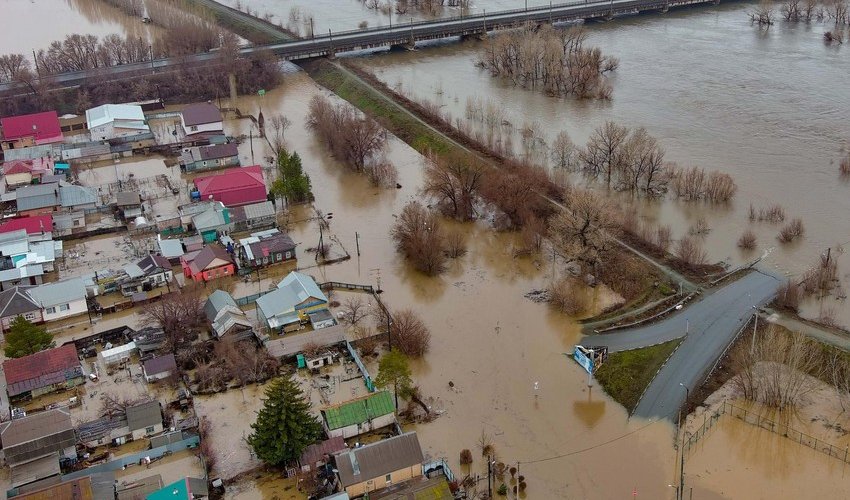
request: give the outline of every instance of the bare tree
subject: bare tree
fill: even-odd
[[[576,147],[565,130],[558,133],[552,144],[551,153],[551,158],[553,162],[558,168],[562,168],[571,171],[575,170],[578,166],[578,152]]]
[[[481,161],[471,155],[456,153],[443,156],[429,155],[427,159],[424,176],[425,177],[423,192],[427,195],[435,197],[438,205],[443,213],[460,220],[468,220],[473,218],[475,214],[474,205],[478,196],[483,180],[485,168]]]
[[[403,209],[391,231],[391,235],[396,245],[397,250],[405,256],[417,270],[429,275],[437,275],[444,271],[446,266],[445,245],[445,240],[437,217],[416,201],[411,201]]]
[[[358,324],[360,320],[361,320],[368,315],[368,304],[360,296],[347,298],[342,306],[342,313],[344,321],[353,326]]]
[[[626,142],[628,134],[628,129],[609,120],[603,125],[595,129],[587,143],[586,148],[579,154],[584,166],[584,171],[594,178],[602,177],[607,187],[610,188],[612,181],[622,169],[626,154]]]
[[[308,125],[327,145],[333,155],[356,171],[361,172],[367,167],[367,163],[385,148],[387,136],[385,130],[376,122],[367,116],[358,116],[350,106],[343,104],[333,105],[323,96],[314,96],[311,101],[309,107]]]
[[[697,266],[705,264],[707,260],[707,255],[702,246],[696,238],[692,236],[687,236],[681,239],[680,239],[676,249],[676,256],[683,262],[692,266]]]
[[[572,278],[563,278],[550,286],[549,290],[551,303],[556,309],[570,316],[578,316],[587,312],[591,305],[591,298],[586,286]]]
[[[756,246],[757,237],[753,231],[747,228],[739,238],[737,242],[737,247],[747,250],[753,250]]]
[[[410,357],[420,357],[426,353],[429,348],[431,335],[430,331],[420,317],[410,309],[403,309],[392,314],[391,330],[393,348],[397,348],[406,355]]]
[[[142,310],[141,314],[146,320],[162,329],[166,336],[167,342],[166,349],[175,354],[177,349],[188,342],[201,326],[205,323],[206,319],[203,313],[203,298],[197,286],[189,286],[178,291],[172,292],[149,304]]]
[[[601,256],[609,247],[611,243],[611,232],[619,228],[615,210],[612,202],[605,197],[591,190],[574,189],[568,191],[565,196],[567,209],[555,216],[550,224],[550,234],[561,255],[569,260],[576,260],[594,266],[599,262]]]
[[[771,0],[761,0],[757,7],[750,12],[751,23],[758,24],[760,28],[766,28],[773,24],[774,20],[774,9]]]
[[[781,243],[789,243],[794,241],[803,236],[805,231],[802,219],[798,218],[794,218],[785,226],[781,229],[778,238]]]

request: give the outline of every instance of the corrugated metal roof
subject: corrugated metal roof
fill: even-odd
[[[57,282],[43,284],[33,288],[29,292],[30,296],[43,307],[48,307],[71,302],[86,298],[86,291],[82,278],[77,277]]]
[[[47,184],[28,185],[20,187],[16,190],[17,206],[18,211],[24,211],[52,207],[60,205],[59,184],[57,183]]]
[[[336,463],[341,484],[345,487],[380,477],[398,470],[414,466],[422,463],[424,457],[415,431],[404,434],[363,446],[343,453],[337,456]]]
[[[328,428],[332,430],[363,423],[375,418],[392,413],[395,411],[392,395],[387,391],[380,391],[364,397],[334,406],[323,409],[322,412],[325,418]]]
[[[222,116],[218,108],[214,105],[210,103],[198,103],[185,106],[181,112],[185,126],[193,126],[221,122]]]
[[[163,256],[168,259],[175,258],[182,256],[184,252],[182,242],[178,239],[165,239],[163,240],[159,240],[159,244],[160,250]]]
[[[37,413],[7,422],[0,423],[0,436],[4,450],[7,450],[7,459],[9,449],[19,445],[33,441],[43,437],[50,436],[73,430],[72,420],[68,409],[59,408]]]
[[[96,192],[93,188],[75,185],[69,185],[65,186],[61,186],[59,190],[61,203],[62,207],[71,207],[90,204],[96,204],[98,199]]]
[[[156,357],[149,360],[144,363],[144,371],[147,376],[152,376],[176,370],[177,366],[174,354],[168,354]]]
[[[6,360],[3,364],[7,385],[7,392],[10,397],[35,389],[65,381],[69,374],[81,373],[80,363],[74,344],[67,345],[38,352],[24,357]]]
[[[144,121],[145,117],[141,106],[121,104],[105,104],[85,111],[89,129],[110,123],[116,120],[129,121]]]
[[[126,413],[128,425],[131,432],[136,430],[143,429],[162,423],[162,410],[159,401],[152,401],[131,407],[126,408]]]

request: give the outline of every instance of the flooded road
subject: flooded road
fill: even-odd
[[[486,41],[445,44],[422,48],[413,53],[398,53],[357,59],[389,85],[414,98],[434,102],[454,118],[464,120],[467,98],[495,103],[515,129],[537,125],[548,144],[560,130],[566,130],[576,144],[583,144],[593,129],[609,119],[631,127],[645,126],[667,149],[666,159],[686,166],[695,165],[731,173],[740,189],[732,203],[723,206],[667,201],[638,201],[634,203],[648,220],[672,225],[675,238],[685,235],[697,219],[704,216],[711,230],[703,239],[711,259],[737,263],[749,261],[769,250],[767,265],[796,276],[813,263],[819,253],[850,240],[849,184],[839,176],[837,162],[850,141],[850,125],[841,111],[850,107],[850,95],[843,86],[830,84],[850,72],[850,60],[843,48],[825,46],[821,38],[828,24],[788,24],[779,22],[764,33],[750,25],[747,14],[750,4],[733,4],[624,19],[613,23],[588,25],[589,43],[620,59],[620,67],[612,74],[613,98],[609,103],[554,98],[495,79],[474,64]],[[802,217],[807,232],[801,242],[780,246],[776,238],[780,225],[748,222],[749,203],[757,208],[780,202],[790,217]],[[823,304],[808,304],[806,316],[818,317],[823,310],[833,309],[839,322],[850,325],[850,312],[843,302],[828,300]],[[736,239],[748,226],[758,235],[758,249],[744,253],[736,247]],[[840,261],[845,270],[850,261],[843,256]],[[623,195],[621,204],[632,203]],[[514,139],[517,151],[522,141]]]
[[[31,58],[32,50],[46,49],[51,42],[64,39],[66,35],[75,34],[103,36],[116,33],[122,36],[130,35],[149,39],[151,34],[156,33],[157,28],[142,23],[140,18],[133,18],[99,0],[4,0],[2,6],[3,11],[0,20],[0,54],[21,53]]]

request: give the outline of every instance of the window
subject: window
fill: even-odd
[[[61,312],[68,311],[70,308],[69,304],[63,304],[59,306],[59,311]]]
[[[150,426],[145,429],[146,433],[146,434],[150,434],[154,432],[155,431],[155,427],[154,426]]]
[[[48,314],[53,314],[56,312],[56,308],[54,307],[49,307],[45,309],[45,312]]]
[[[196,126],[190,126],[190,131],[194,131],[193,132],[198,130],[198,127]]]
[[[35,314],[33,313],[26,313],[24,316],[25,319],[31,321],[35,319]]]
[[[386,474],[385,479],[385,480],[387,483],[391,483],[392,481],[391,474]]]
[[[205,168],[207,166],[207,162],[205,161],[202,162],[202,163]]]

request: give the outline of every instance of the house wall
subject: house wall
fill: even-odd
[[[93,141],[104,140],[114,137],[114,122],[109,123],[105,124],[95,127],[89,129],[90,136]]]
[[[24,185],[31,183],[33,178],[31,173],[27,172],[22,172],[24,173],[11,174],[4,177],[5,181],[7,187],[16,187]]]
[[[79,375],[65,381],[34,389],[29,394],[33,398],[81,385],[85,384],[85,377],[83,376],[81,368],[79,368]],[[16,400],[25,397],[26,393],[14,397],[13,399]]]
[[[183,126],[184,132],[187,136],[189,136],[206,132],[219,132],[223,131],[223,122],[218,122],[190,127],[186,127],[185,123],[181,115],[181,125]]]
[[[295,259],[295,250],[293,249],[285,252],[275,252],[266,257],[256,258],[248,263],[253,267],[260,267],[288,261]]]
[[[373,430],[392,425],[395,421],[395,413],[389,414],[374,418],[370,421],[341,428],[332,430],[329,429],[324,421],[323,422],[328,437],[342,437],[346,439],[354,437],[369,432]]]
[[[391,485],[400,483],[422,475],[422,466],[419,464],[394,471],[390,474],[390,481],[386,481],[386,476],[382,476],[377,478],[372,478],[362,482],[346,487],[345,490],[351,498],[363,495],[368,492],[373,492],[387,487]]]
[[[53,206],[49,207],[45,207],[36,209],[21,211],[17,212],[19,216],[28,216],[43,215],[47,215],[52,214],[55,210],[57,206]]]
[[[2,144],[2,150],[17,149],[28,147],[32,147],[37,145],[34,136],[30,136],[11,141],[2,141],[1,146]]]
[[[41,310],[36,310],[23,314],[24,318],[33,323],[39,323],[43,321],[43,316]],[[13,316],[9,316],[0,318],[0,329],[7,332],[11,324],[18,315]]]
[[[43,309],[43,320],[48,322],[86,313],[87,311],[87,305],[85,299],[79,299],[74,301],[67,303],[49,307]]]
[[[234,274],[235,270],[235,265],[229,263],[228,265],[206,270],[204,272],[191,276],[194,281],[208,281],[222,277],[227,276]]]
[[[199,160],[185,165],[185,170],[188,172],[211,170],[236,166],[240,164],[238,156],[206,160]]]
[[[132,439],[137,440],[142,438],[160,433],[163,431],[163,427],[162,423],[159,423],[153,426],[151,432],[147,429],[139,429],[132,431]]]
[[[31,276],[19,279],[9,280],[0,282],[0,291],[3,291],[19,285],[39,285],[43,283],[43,275],[38,275],[36,276]],[[48,265],[44,265],[44,269],[46,272],[50,272],[54,269],[48,269]],[[38,316],[41,316],[40,311]]]

